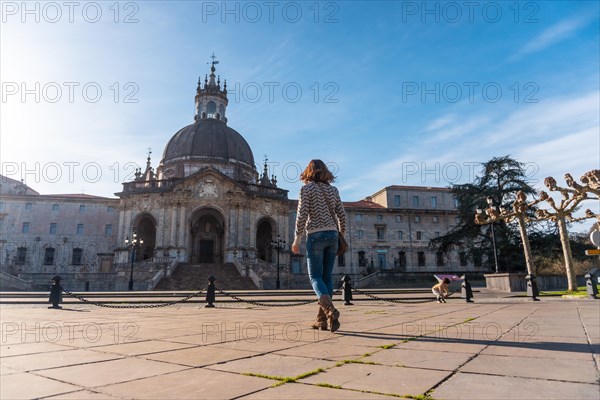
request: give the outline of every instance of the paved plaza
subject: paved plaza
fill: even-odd
[[[222,303],[211,309],[197,303],[158,308],[115,309],[83,304],[65,304],[62,310],[47,309],[45,305],[0,305],[2,327],[0,393],[2,399],[386,399],[397,397],[430,399],[600,399],[600,301],[551,299],[535,302],[525,299],[493,299],[472,303],[456,298],[447,303],[401,304],[377,301],[357,301],[351,307],[336,302],[342,314],[340,332],[333,334],[308,328],[316,313],[316,305],[265,308],[241,303]]]

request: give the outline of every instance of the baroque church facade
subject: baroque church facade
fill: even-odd
[[[278,238],[292,243],[297,202],[288,198],[288,191],[279,187],[275,176],[269,176],[266,159],[262,173],[258,174],[252,150],[242,135],[228,125],[228,102],[226,80],[222,85],[213,62],[208,76],[197,83],[194,122],[179,130],[167,143],[158,166],[154,170],[149,154],[145,169],[137,170],[133,181],[124,183],[116,199],[82,195],[42,196],[23,183],[2,177],[0,192],[0,250],[4,256],[0,261],[0,271],[5,282],[14,280],[13,287],[21,284],[17,279],[42,285],[52,274],[61,273],[74,290],[123,290],[126,286],[132,250],[124,244],[134,233],[145,241],[135,252],[135,290],[153,289],[158,282],[176,271],[178,263],[216,265],[233,264],[241,275],[250,277],[259,288],[273,288],[275,272],[282,274],[283,287],[308,287],[304,257],[290,254],[288,245],[278,255],[271,245]],[[352,275],[356,279],[376,271],[408,273],[432,272],[461,272],[480,269],[459,253],[439,254],[427,246],[430,239],[445,233],[457,222],[456,203],[449,190],[444,188],[389,186],[360,201],[344,203],[347,214],[349,251],[337,260],[335,275]],[[93,211],[94,218],[86,219],[86,210]]]

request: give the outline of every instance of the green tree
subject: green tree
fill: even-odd
[[[472,260],[477,260],[483,254],[487,255],[482,260],[489,269],[494,269],[494,258],[492,236],[493,228],[498,258],[499,270],[503,272],[510,272],[516,269],[524,269],[524,261],[518,232],[515,224],[507,224],[503,221],[496,222],[492,225],[476,225],[474,219],[476,209],[484,209],[488,207],[488,201],[492,201],[495,206],[508,208],[514,200],[518,191],[522,191],[526,194],[534,194],[535,190],[529,185],[525,165],[509,156],[494,158],[487,162],[482,164],[481,175],[476,177],[473,183],[459,184],[451,186],[451,191],[458,201],[458,220],[456,225],[446,234],[430,241],[430,245],[440,251],[447,252],[451,250],[458,250],[465,253]]]

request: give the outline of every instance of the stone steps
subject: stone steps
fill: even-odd
[[[154,290],[161,291],[177,291],[186,290],[195,291],[206,288],[208,284],[208,278],[211,276],[215,277],[215,286],[220,289],[225,290],[255,290],[257,287],[250,278],[241,276],[235,266],[230,263],[225,264],[204,264],[196,265],[180,264],[171,277],[162,279]]]

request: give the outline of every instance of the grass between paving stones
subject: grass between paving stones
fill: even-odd
[[[314,385],[327,388],[342,389],[341,385],[334,385],[326,383],[317,383]]]
[[[294,377],[287,377],[271,375],[247,372],[241,374],[243,375],[268,379],[280,381],[278,383],[271,386],[272,387],[276,387],[286,383],[297,382],[297,380],[305,378],[319,373],[324,371],[324,368],[319,368],[312,371],[307,372]]]
[[[349,360],[342,360],[337,363],[336,363],[334,367],[338,367],[347,364],[358,364],[377,365],[381,365],[381,364],[370,361],[365,361],[357,359],[353,359]]]
[[[376,346],[383,349],[390,349],[395,347],[397,345],[395,344],[387,344],[389,345],[386,345]]]

